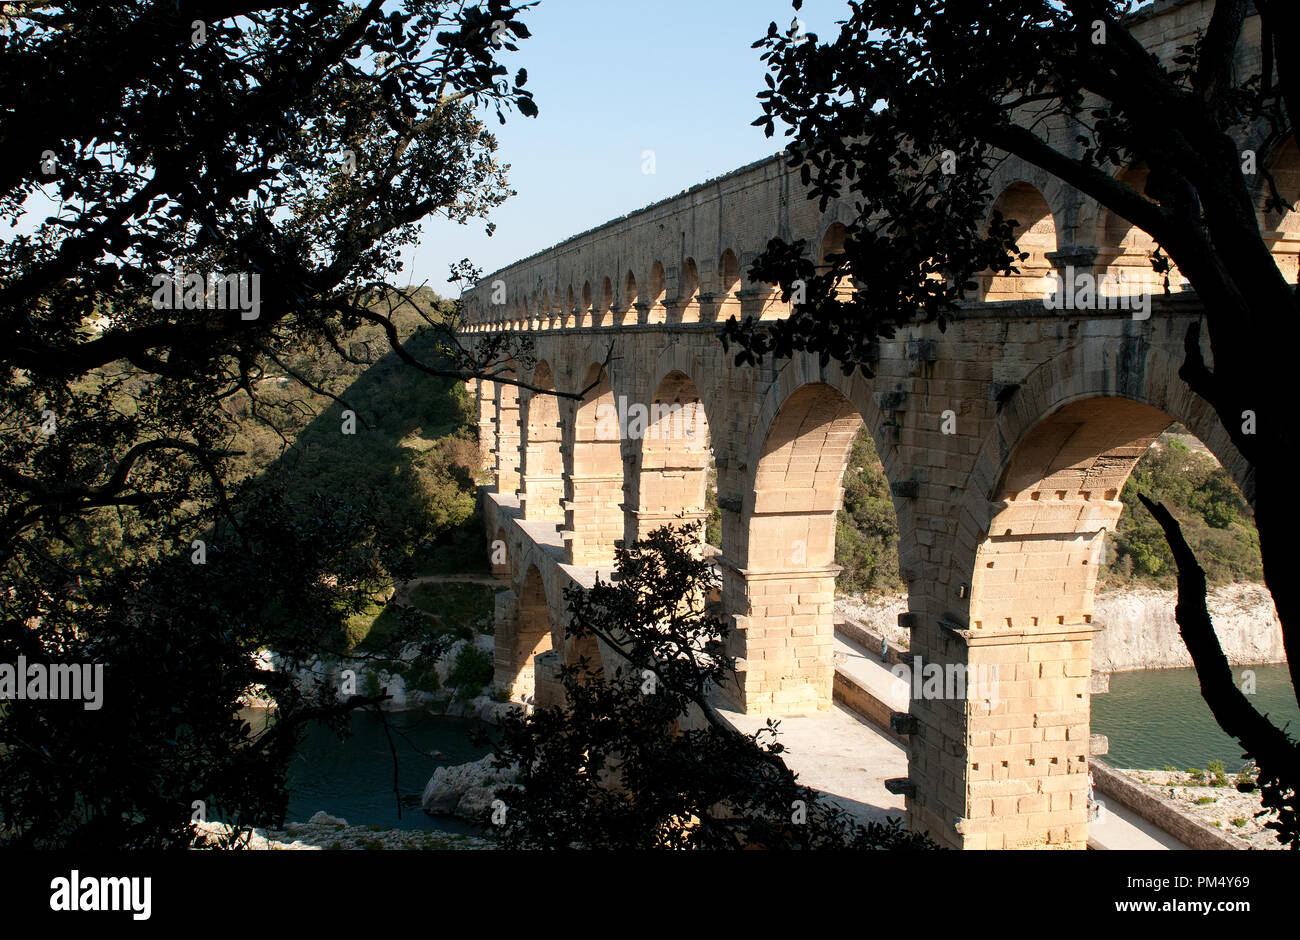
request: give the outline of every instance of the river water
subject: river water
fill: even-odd
[[[393,754],[380,717],[368,711],[353,713],[349,725],[352,735],[344,741],[317,723],[310,723],[290,765],[288,777],[289,801],[286,821],[305,822],[319,810],[347,820],[350,825],[457,832],[473,832],[471,825],[451,817],[429,817],[417,804],[425,786],[437,768],[478,760],[490,751],[488,746],[471,740],[474,733],[488,730],[481,722],[433,715],[419,710],[386,713],[398,760],[397,793],[416,798],[416,805],[399,807],[394,790]],[[241,714],[257,732],[265,721],[265,710],[247,709]]]
[[[1109,737],[1109,753],[1104,760],[1117,767],[1155,769],[1173,766],[1182,771],[1191,768],[1204,769],[1210,760],[1223,760],[1229,773],[1239,770],[1243,763],[1240,746],[1219,728],[1201,694],[1194,668],[1128,671],[1110,674],[1110,692],[1091,696],[1092,732]],[[1243,687],[1247,671],[1254,672],[1256,692],[1248,697],[1257,710],[1269,714],[1274,723],[1282,726],[1289,720],[1291,733],[1300,737],[1300,712],[1285,663],[1232,668],[1238,687]]]
[[[1218,727],[1200,694],[1194,669],[1162,669],[1112,673],[1109,692],[1092,696],[1092,732],[1109,737],[1110,754],[1105,759],[1115,766],[1137,768],[1204,768],[1209,761],[1222,759],[1231,773],[1242,766],[1239,746]],[[343,741],[319,725],[310,725],[290,767],[288,820],[302,822],[321,809],[354,825],[461,832],[473,831],[468,824],[450,817],[431,818],[416,805],[399,808],[395,794],[392,750],[380,718],[367,710],[350,716],[351,737]],[[486,743],[475,743],[474,736],[489,729],[480,722],[432,715],[420,710],[387,714],[398,759],[397,793],[418,799],[435,768],[477,760],[489,752]],[[1254,672],[1256,689],[1251,702],[1279,723],[1292,722],[1290,731],[1300,734],[1300,715],[1285,664],[1233,668],[1239,687],[1248,669]],[[256,730],[265,719],[263,710],[249,709],[243,715]]]

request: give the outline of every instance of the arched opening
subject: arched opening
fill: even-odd
[[[1136,467],[1143,466],[1142,490],[1163,502],[1180,520],[1198,558],[1213,564],[1225,539],[1237,537],[1244,547],[1258,542],[1245,530],[1247,503],[1211,454],[1182,428],[1170,433],[1171,416],[1155,407],[1126,398],[1101,396],[1072,401],[1038,421],[1016,445],[990,498],[991,516],[975,554],[964,640],[967,683],[978,682],[986,694],[967,696],[962,703],[966,749],[954,772],[984,782],[979,799],[969,800],[962,833],[969,848],[1085,847],[1088,839],[1088,800],[1092,726],[1090,677],[1097,661],[1095,643],[1111,624],[1094,616],[1099,583],[1130,583],[1135,557],[1141,565],[1149,552],[1166,551],[1163,534],[1136,499],[1136,487],[1125,487]],[[1156,618],[1144,618],[1124,643],[1151,651],[1168,645],[1154,640]]]
[[[837,578],[849,568],[838,563],[840,533],[852,565],[853,593],[899,591],[896,563],[897,524],[883,471],[857,409],[836,388],[817,382],[800,387],[784,401],[767,430],[753,483],[753,497],[735,573],[723,568],[726,609],[740,614],[734,652],[743,662],[734,696],[746,711],[796,713],[830,709],[834,669],[832,651],[835,640]],[[896,555],[888,578],[873,580],[872,567],[883,560],[862,558],[863,535],[878,515],[890,523],[880,542]],[[844,514],[846,482],[853,487],[855,514]],[[896,616],[896,597],[879,607]]]
[[[530,565],[525,574],[518,602],[518,614],[514,625],[498,623],[495,647],[496,652],[494,682],[514,701],[532,701],[537,693],[536,671],[536,658],[551,649],[552,641],[550,613],[542,577],[536,565]]]
[[[598,325],[606,313],[612,311],[615,301],[615,296],[612,280],[607,276],[603,280],[600,307],[598,313],[601,320],[598,320]]]
[[[520,490],[524,519],[562,521],[563,469],[560,417],[553,374],[548,362],[542,361],[536,367],[532,384],[539,390],[529,393],[525,405],[526,436],[524,440]]]
[[[1051,288],[1054,269],[1046,255],[1057,250],[1057,235],[1053,215],[1045,198],[1034,186],[1025,182],[1016,182],[1007,187],[994,203],[994,209],[1000,211],[1003,217],[1016,222],[1015,235],[1019,251],[1029,256],[1014,263],[1018,273],[1004,274],[985,273],[982,277],[982,299],[990,302],[1025,299],[1042,299]]]
[[[675,304],[682,322],[699,322],[699,305],[698,301],[699,287],[699,279],[698,266],[693,258],[687,257],[682,263],[679,277],[677,295],[675,299]]]
[[[665,298],[665,287],[666,281],[664,268],[661,262],[655,261],[651,267],[649,278],[649,287],[646,300],[653,305],[662,305]]]
[[[608,375],[602,366],[592,364],[584,375],[582,387],[595,386],[577,407],[574,426],[574,445],[565,457],[569,460],[565,474],[565,525],[566,559],[570,565],[605,566],[612,562],[614,542],[623,536],[623,465],[621,453],[622,421]]]
[[[1123,508],[1118,496],[1133,466],[1171,421],[1162,411],[1128,399],[1098,398],[1072,403],[1039,424],[1014,452],[995,500],[1000,507],[979,550],[971,584],[970,628],[974,631],[1022,630],[1037,627],[1089,624],[1102,537],[1113,530]]]
[[[733,294],[740,289],[740,270],[738,261],[734,252],[728,248],[722,255],[719,262],[719,286],[721,293],[728,295]]]
[[[699,393],[693,381],[683,372],[674,370],[662,379],[644,413],[631,416],[628,422],[628,435],[639,442],[638,498],[634,517],[628,520],[635,527],[625,533],[625,540],[634,541],[665,525],[701,523],[701,540],[705,538],[704,524],[709,516],[706,493],[713,464],[708,423]]]
[[[844,251],[847,234],[846,226],[839,222],[834,222],[828,228],[823,237],[818,251],[817,264],[821,272],[829,269],[829,258]],[[848,300],[854,291],[851,279],[843,276],[836,285],[836,297],[841,300]]]
[[[1267,183],[1263,182],[1260,197],[1261,230],[1279,268],[1290,284],[1300,283],[1300,212],[1296,208],[1280,211],[1264,209],[1268,196]],[[1281,198],[1293,207],[1300,205],[1300,153],[1294,135],[1280,147],[1271,161],[1270,170]]]
[[[635,308],[640,299],[638,292],[638,283],[633,271],[629,269],[626,273],[622,283],[622,293],[615,299],[616,311],[613,322],[617,324],[637,324],[641,312]]]
[[[1107,210],[1103,214],[1098,242],[1101,252],[1097,261],[1097,267],[1101,274],[1097,286],[1099,295],[1113,297],[1163,294],[1165,275],[1156,273],[1151,263],[1158,248],[1154,238],[1113,211]],[[1118,180],[1138,193],[1144,193],[1149,173],[1145,167],[1132,167],[1119,174]],[[1181,291],[1184,279],[1172,262],[1167,276],[1170,291]]]
[[[496,473],[497,493],[513,499],[519,487],[520,444],[519,409],[519,386],[496,381],[496,424],[497,434]],[[500,377],[505,380],[517,380],[513,361],[510,361]]]
[[[846,228],[844,224],[839,222],[834,222],[827,229],[821,241],[817,260],[819,265],[827,265],[829,256],[843,252],[846,238]]]
[[[572,283],[566,288],[564,313],[568,314],[576,312],[576,303]]]
[[[717,320],[724,320],[733,315],[740,316],[741,305],[737,294],[742,288],[739,263],[734,252],[728,248],[722,255],[718,263],[718,289],[713,298],[717,306]]]

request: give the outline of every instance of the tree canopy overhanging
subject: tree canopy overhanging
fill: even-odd
[[[5,3],[0,28],[0,215],[18,226],[0,245],[0,659],[105,664],[106,705],[93,713],[77,702],[7,703],[0,725],[0,840],[26,846],[169,846],[190,844],[195,800],[240,827],[283,817],[286,763],[302,721],[337,718],[380,697],[299,690],[257,658],[268,647],[294,662],[337,647],[346,621],[388,585],[410,551],[386,525],[378,492],[296,494],[245,477],[250,469],[235,448],[238,412],[275,430],[295,424],[274,410],[302,406],[266,395],[267,379],[282,375],[337,401],[313,361],[366,365],[372,357],[350,341],[361,330],[387,341],[400,361],[433,377],[495,376],[516,341],[492,337],[468,347],[457,334],[458,304],[430,303],[426,292],[397,289],[401,251],[429,216],[474,223],[512,194],[485,117],[537,114],[523,68],[509,75],[500,58],[530,34],[522,17],[532,3],[416,1],[401,3],[148,2]],[[236,714],[244,693],[264,686],[278,702],[276,727],[256,737]],[[454,266],[453,279],[475,276],[467,262]]]

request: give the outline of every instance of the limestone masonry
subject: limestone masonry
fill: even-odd
[[[1131,291],[1149,269],[1149,238],[1037,168],[1009,158],[996,171],[997,205],[1022,224],[1021,248],[1031,254],[1018,277],[985,277],[980,299],[964,306],[946,332],[919,324],[880,344],[875,378],[849,377],[808,357],[736,367],[716,339],[717,323],[733,315],[771,319],[787,315],[777,293],[742,276],[770,237],[804,238],[821,259],[839,246],[852,211],[842,204],[820,214],[778,157],[748,166],[574,238],[484,278],[468,298],[467,340],[496,330],[526,333],[534,345],[528,362],[513,363],[519,381],[568,393],[598,383],[582,402],[485,382],[476,385],[483,452],[496,473],[484,507],[497,570],[513,590],[497,607],[496,681],[516,698],[556,701],[558,663],[599,652],[565,643],[563,589],[608,574],[615,546],[675,520],[703,518],[706,475],[715,463],[722,518],[722,604],[731,623],[739,676],[727,696],[743,712],[793,716],[831,706],[835,520],[851,443],[862,420],[874,430],[899,519],[901,568],[908,587],[910,650],[928,663],[999,669],[997,698],[913,699],[906,792],[908,824],[949,845],[968,848],[1086,847],[1090,662],[1094,636],[1107,625],[1094,619],[1093,599],[1099,547],[1121,514],[1120,491],[1134,463],[1163,429],[1178,420],[1200,438],[1251,497],[1253,480],[1212,410],[1177,378],[1185,333],[1204,311],[1175,273],[1172,294],[1153,297],[1144,320],[1135,309],[1050,310],[1042,299],[1050,274],[1074,269]],[[1208,18],[1209,2],[1164,2],[1134,18],[1134,33],[1167,62]],[[1259,213],[1282,268],[1294,277],[1300,225]],[[1275,173],[1284,194],[1300,190],[1300,164],[1293,144],[1259,159]],[[1054,145],[1077,148],[1067,128],[1054,128]],[[1259,55],[1253,44],[1240,52],[1244,69]],[[1140,188],[1140,173],[1125,170],[1122,176]],[[625,421],[640,405],[649,418]]]

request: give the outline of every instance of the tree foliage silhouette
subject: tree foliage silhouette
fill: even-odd
[[[277,427],[258,383],[282,375],[333,398],[301,365],[312,353],[362,366],[370,361],[348,342],[362,325],[382,333],[405,364],[435,376],[495,375],[519,344],[505,336],[466,346],[457,335],[458,311],[430,311],[395,287],[400,251],[432,214],[467,224],[512,194],[483,115],[537,114],[523,69],[510,76],[499,58],[528,36],[523,4],[437,0],[291,3],[209,0],[188,3],[71,1],[4,5],[0,30],[0,215],[19,226],[0,246],[0,660],[105,664],[105,705],[98,713],[67,702],[9,701],[0,720],[0,840],[26,846],[185,846],[197,800],[217,819],[242,825],[274,822],[284,814],[284,769],[300,724],[376,702],[361,695],[339,702],[333,688],[300,694],[253,658],[268,646],[294,660],[332,648],[348,616],[370,603],[388,553],[366,492],[290,501],[284,494],[235,484],[233,399],[254,419]],[[242,695],[262,684],[277,698],[279,721],[272,732],[252,740],[234,712]],[[418,354],[403,342],[393,315],[403,305],[425,314]],[[207,544],[204,564],[191,563],[194,539]],[[240,303],[214,277],[234,277]],[[474,276],[467,262],[456,265],[452,278]]]
[[[739,732],[720,715],[711,698],[719,687],[734,680],[734,662],[726,653],[727,628],[706,602],[717,577],[698,551],[700,526],[662,527],[630,547],[616,549],[616,580],[566,593],[570,617],[565,632],[570,650],[593,638],[612,655],[612,669],[573,653],[560,672],[566,702],[506,718],[495,757],[498,768],[518,767],[518,783],[501,788],[496,795],[505,805],[504,821],[497,826],[490,806],[483,819],[508,847],[682,849],[787,848],[933,848],[927,837],[904,830],[896,819],[862,825],[838,805],[803,785],[783,762],[777,722],[771,719],[753,735]]]

